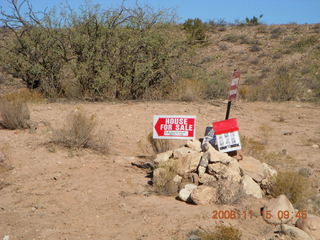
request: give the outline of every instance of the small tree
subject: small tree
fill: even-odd
[[[260,20],[261,20],[263,16],[262,13],[259,17],[259,18],[255,16],[254,16],[251,18],[246,17],[246,18],[245,20],[247,25],[259,25],[261,24]]]
[[[195,19],[187,19],[183,25],[183,29],[187,32],[188,36],[190,42],[202,42],[206,40],[207,39],[206,32],[207,31],[206,26],[199,18],[195,18]]]

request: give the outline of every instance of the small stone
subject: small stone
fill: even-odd
[[[310,168],[300,168],[299,170],[299,174],[305,177],[309,177],[313,174],[313,170]]]
[[[208,152],[205,152],[201,158],[199,165],[206,168],[208,166],[209,162],[209,160],[210,156]]]
[[[204,173],[205,175],[206,169],[206,167],[200,166],[198,168],[198,175],[201,177]]]
[[[183,189],[182,188],[179,192],[179,197],[181,200],[186,202],[191,200],[190,197],[192,191],[197,188],[197,186],[193,184],[186,184]]]
[[[178,175],[177,175],[173,178],[173,182],[174,182],[179,185],[181,183],[182,179],[182,177]]]
[[[313,144],[312,147],[314,149],[319,149],[320,147],[318,144]]]

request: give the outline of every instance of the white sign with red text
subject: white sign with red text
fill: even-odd
[[[194,139],[195,135],[196,116],[191,116],[175,115],[171,116],[165,115],[155,115],[153,118],[153,138],[156,139]]]

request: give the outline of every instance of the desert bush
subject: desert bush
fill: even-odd
[[[15,92],[9,93],[2,96],[1,97],[0,99],[11,101],[15,102],[15,101],[27,103],[25,102],[38,103],[45,101],[43,96],[39,91],[27,89],[26,87]]]
[[[299,52],[303,51],[307,48],[314,46],[318,41],[318,36],[314,35],[305,37],[302,38],[298,41],[289,46],[289,49],[294,49],[292,50],[297,51]]]
[[[311,189],[311,184],[308,178],[307,178],[296,172],[292,172],[286,171],[288,172],[279,172],[273,181],[271,189],[271,194],[275,197],[276,197],[284,193],[295,207],[303,207],[305,203],[306,200],[310,197]]]
[[[206,77],[208,78],[202,78],[207,80],[205,80],[204,93],[204,97],[207,99],[222,98],[227,96],[228,86],[228,80],[230,77],[225,73],[221,70],[216,70],[211,74],[213,75]]]
[[[109,142],[108,138],[111,134],[101,132],[96,134],[96,128],[97,124],[95,115],[87,115],[82,109],[78,109],[68,115],[66,123],[63,129],[59,129],[54,131],[53,136],[51,142],[66,147],[74,149],[85,148],[89,148],[98,151],[102,153],[108,153],[109,149]]]
[[[217,224],[214,231],[204,231],[199,233],[198,236],[199,236],[201,240],[241,240],[241,238],[242,234],[240,230],[232,226],[218,225]]]
[[[240,38],[241,40],[243,35],[231,34],[227,34],[220,40],[234,43],[237,42]]]
[[[76,89],[70,94],[74,97],[97,100],[102,98],[119,99],[139,99],[151,96],[156,89],[162,97],[168,94],[178,77],[177,73],[183,64],[181,60],[188,49],[184,35],[178,26],[174,24],[174,17],[169,11],[154,11],[147,7],[122,7],[103,10],[99,6],[85,5],[78,11],[74,11],[69,8],[65,8],[61,11],[51,11],[41,14],[36,14],[31,8],[27,1],[10,0],[14,12],[10,13],[2,12],[2,24],[12,31],[13,37],[5,43],[0,61],[7,71],[22,79],[26,82],[29,88],[39,88],[44,95],[48,97],[66,96],[71,85]]]
[[[2,99],[1,101],[0,99],[0,113],[2,120],[0,123],[1,126],[7,129],[12,129],[10,130],[19,129],[25,129],[30,127],[30,113],[28,107],[25,102],[20,101],[16,100],[14,101],[10,101]]]
[[[261,50],[261,48],[255,44],[253,45],[249,48],[251,52],[257,52]]]
[[[153,136],[153,132],[149,133],[147,138],[149,143],[150,143],[155,154],[165,152],[171,149],[172,149],[172,142],[170,140],[164,139],[154,139]]]
[[[169,195],[176,194],[178,190],[178,186],[177,185],[173,180],[174,178],[177,174],[177,166],[176,161],[172,159],[160,164],[158,167],[164,170],[162,172],[161,170],[158,178],[157,176],[157,180],[153,182],[154,191],[160,194],[167,195]]]
[[[269,95],[272,100],[279,101],[285,101],[294,100],[299,96],[303,86],[302,85],[295,76],[292,71],[289,71],[288,67],[284,66],[282,66],[277,69],[275,76],[269,80],[266,84],[266,89],[268,90],[267,94]]]
[[[206,24],[205,24],[198,18],[194,18],[196,19],[189,19],[185,21],[183,25],[183,29],[187,32],[188,36],[189,42],[193,43],[202,42],[206,41],[207,37],[207,29]]]

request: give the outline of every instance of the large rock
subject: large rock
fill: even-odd
[[[220,203],[225,204],[231,204],[240,201],[242,198],[244,193],[243,192],[242,187],[240,183],[228,180],[221,180],[219,181],[218,182],[218,198]]]
[[[302,219],[301,218],[297,220],[296,225],[297,227],[307,233],[315,239],[313,240],[320,240],[320,217],[314,215],[308,214],[307,217],[308,218]]]
[[[200,152],[194,152],[194,151],[192,152],[187,154],[175,160],[177,164],[177,166],[176,164],[178,174],[182,176],[187,173],[197,171],[200,160],[202,156],[202,153]]]
[[[263,193],[260,187],[250,176],[246,175],[244,175],[242,179],[242,184],[244,193],[248,195],[251,195],[256,198],[261,198],[263,197]]]
[[[218,198],[217,192],[217,188],[212,187],[203,185],[199,186],[195,189],[192,192],[190,196],[191,199],[195,204],[200,205],[207,205],[211,203],[217,202]]]
[[[226,153],[220,152],[213,148],[211,144],[207,144],[206,143],[206,147],[208,145],[208,149],[207,151],[209,154],[209,163],[216,163],[218,162],[226,164],[234,160],[232,157],[228,156],[228,154]]]
[[[197,152],[187,147],[180,147],[182,148],[178,148],[173,151],[173,157],[176,158],[182,158],[191,153],[193,153]]]
[[[195,140],[191,140],[187,141],[186,146],[190,148],[195,151],[200,152],[201,150],[201,142],[197,139],[193,139]]]
[[[179,197],[181,200],[186,202],[191,200],[190,196],[192,191],[198,187],[194,184],[186,184],[183,189],[182,188],[179,192]]]
[[[275,199],[271,199],[266,205],[263,210],[263,217],[265,221],[271,224],[279,224],[288,223],[294,216],[295,218],[295,212],[293,207],[291,203],[285,195],[281,195]],[[280,215],[281,217],[281,211],[283,214],[286,210],[289,214],[289,218],[279,217]]]
[[[217,185],[217,179],[216,177],[206,173],[205,173],[201,175],[200,174],[199,182],[205,185],[213,186]]]
[[[240,182],[241,180],[241,173],[240,169],[239,164],[236,159],[232,159],[228,164],[224,164],[220,162],[209,164],[207,169],[209,174],[214,175],[216,178],[221,179],[225,179],[237,182]]]
[[[277,171],[271,166],[265,163],[262,163],[263,171],[265,179],[266,178],[271,178],[276,176],[277,175]]]
[[[173,153],[173,151],[171,150],[169,151],[157,154],[156,158],[154,160],[155,163],[158,164],[165,162],[169,160]]]
[[[281,232],[288,236],[290,236],[292,240],[314,240],[314,239],[310,237],[307,233],[296,227],[285,224],[282,224],[281,227]]]
[[[265,170],[262,163],[258,160],[252,157],[246,157],[241,161],[239,162],[240,166],[241,170],[242,168],[243,173],[249,176],[257,182],[261,182],[265,177],[266,179]]]

